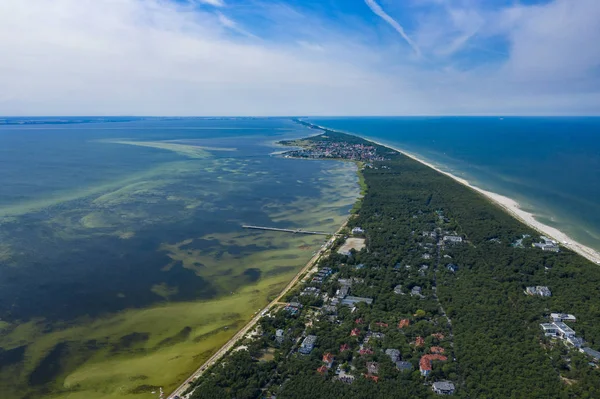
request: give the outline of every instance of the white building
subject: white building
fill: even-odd
[[[448,381],[441,381],[433,383],[432,388],[435,393],[442,395],[451,395],[455,392],[455,387],[453,383]]]
[[[570,322],[576,322],[576,318],[575,316],[571,314],[561,313],[551,313],[550,316],[551,320],[555,322],[567,321]]]

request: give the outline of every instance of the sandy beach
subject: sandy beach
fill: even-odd
[[[600,264],[600,253],[591,248],[579,243],[571,238],[566,234],[556,228],[547,225],[535,219],[534,215],[522,209],[517,201],[502,195],[492,192],[484,190],[471,184],[466,180],[444,171],[412,154],[400,149],[363,137],[364,139],[392,149],[433,169],[480,193],[490,200],[521,221],[544,235],[558,241],[561,245],[574,251],[593,262]]]

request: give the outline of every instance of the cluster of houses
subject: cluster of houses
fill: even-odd
[[[543,242],[534,243],[533,242],[532,247],[539,248],[543,250],[543,251],[558,252],[560,251],[560,249],[557,241],[551,239],[545,236],[540,236],[541,241]]]
[[[575,322],[576,318],[575,315],[562,313],[551,313],[550,317],[552,322],[550,323],[541,323],[540,325],[546,337],[556,338],[560,339],[576,348],[581,352],[593,358],[595,362],[600,361],[600,352],[594,350],[588,347],[584,347],[585,341],[581,338],[576,336],[576,332],[564,322]]]
[[[354,283],[363,283],[364,279],[354,277],[336,280],[340,288],[330,297],[323,293],[321,285],[333,272],[331,268],[322,268],[309,279],[309,284],[300,292],[300,296],[311,296],[322,297],[325,301],[321,309],[321,313],[328,316],[332,321],[336,321],[338,306],[348,306],[353,310],[361,303],[370,305],[374,302],[373,298],[352,296],[351,292]],[[364,356],[373,355],[375,350],[371,340],[384,340],[385,333],[377,331],[372,331],[370,325],[365,327],[363,319],[359,318],[354,321],[356,325],[349,333],[349,337],[360,338],[357,356]],[[443,354],[444,348],[434,346],[429,349],[429,353],[421,357],[419,361],[419,368],[421,375],[426,377],[430,375],[433,361],[446,361],[447,357]],[[413,370],[414,366],[411,362],[402,359],[400,350],[393,348],[387,348],[384,353],[395,365],[397,370],[401,372]],[[335,370],[334,379],[346,383],[352,383],[356,377],[356,369],[352,364],[348,365],[339,364]],[[313,351],[317,342],[317,335],[305,335],[296,351],[301,355],[310,355]],[[335,357],[333,353],[324,353],[321,364],[315,371],[323,375],[330,373],[334,367]],[[452,395],[455,390],[454,383],[447,381],[437,381],[432,384],[432,390],[436,393],[442,395]],[[365,377],[376,382],[380,379],[379,372],[379,363],[375,361],[367,361]],[[291,315],[296,315],[302,310],[302,305],[298,302],[292,301],[283,309]],[[411,296],[424,298],[421,286],[413,286],[409,291]],[[285,331],[280,329],[275,331],[275,341],[281,345],[284,341]],[[398,324],[398,329],[408,328],[411,323],[409,319],[401,319]],[[462,238],[457,236],[450,236],[446,241],[453,243],[462,242]],[[418,336],[414,346],[421,347],[425,345],[425,339]],[[422,265],[419,269],[419,274],[424,275],[428,269],[428,265]],[[381,321],[373,324],[379,327],[389,328],[387,322]],[[342,344],[340,348],[340,353],[351,349],[348,344]],[[403,294],[401,285],[397,285],[394,289],[395,294]],[[364,230],[358,227],[352,230],[353,234],[363,234]],[[450,264],[447,270],[456,271],[458,266]],[[443,334],[433,334],[439,339],[444,339]],[[359,264],[358,269],[365,266]]]
[[[323,140],[315,143],[311,146],[303,149],[289,151],[285,153],[285,157],[307,158],[314,159],[330,158],[337,159],[344,159],[369,162],[386,160],[386,158],[378,154],[374,146],[362,144],[353,144],[342,142],[332,142]]]

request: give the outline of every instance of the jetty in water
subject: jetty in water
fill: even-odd
[[[273,231],[291,233],[299,234],[318,235],[332,235],[332,233],[323,232],[317,231],[310,231],[299,229],[289,229],[269,227],[260,226],[246,225],[241,226],[246,229]]]

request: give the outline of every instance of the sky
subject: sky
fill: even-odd
[[[42,115],[253,116],[304,115],[352,116],[362,115],[600,115],[600,0],[17,0],[0,0],[0,116]]]

